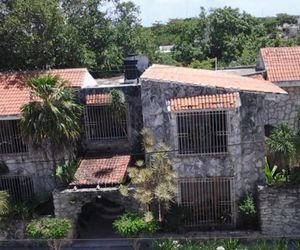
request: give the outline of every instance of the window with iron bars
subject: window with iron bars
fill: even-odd
[[[27,152],[27,148],[23,141],[21,137],[20,120],[0,120],[0,154],[14,154]]]
[[[179,154],[182,155],[200,154],[200,155],[223,154],[228,153],[228,119],[226,110],[216,110],[212,111],[199,111],[183,112],[177,113],[177,124],[178,142]]]
[[[111,105],[99,105],[97,106],[86,106],[85,111],[85,128],[86,136],[87,140],[94,141],[100,141],[121,140],[127,140],[127,115],[125,110],[122,114],[114,115]]]

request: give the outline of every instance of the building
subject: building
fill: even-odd
[[[285,121],[291,126],[295,128],[298,126],[298,116],[300,100],[300,47],[279,47],[277,48],[262,48],[259,53],[259,57],[256,69],[261,72],[261,76],[266,80],[275,84],[288,92],[288,96],[284,97],[273,97],[266,101],[266,121],[265,123],[273,126],[277,126]]]
[[[188,212],[186,225],[192,227],[198,227],[202,225],[235,225],[237,218],[237,203],[248,191],[253,191],[256,185],[264,182],[263,168],[264,164],[264,101],[269,95],[286,94],[284,90],[269,82],[219,72],[161,65],[153,65],[142,75],[141,84],[141,90],[144,126],[150,128],[156,140],[164,142],[171,147],[171,157],[174,163],[174,167],[178,173],[179,190],[178,201]]]
[[[153,65],[144,72],[140,79],[130,82],[116,78],[109,80],[94,80],[85,69],[56,70],[48,73],[59,75],[70,82],[70,87],[77,87],[77,100],[85,106],[82,118],[82,132],[79,149],[81,159],[75,181],[71,183],[69,189],[53,194],[56,216],[69,217],[76,221],[86,204],[105,198],[128,205],[118,194],[119,185],[125,181],[127,170],[136,155],[142,152],[140,144],[140,132],[143,127],[150,128],[157,143],[161,141],[172,147],[170,151],[174,169],[178,172],[178,203],[184,207],[187,212],[186,227],[197,227],[206,225],[215,226],[235,226],[238,219],[237,204],[247,191],[253,191],[257,184],[264,182],[263,168],[264,164],[264,152],[265,98],[286,95],[285,91],[271,82],[218,72],[162,65]],[[20,178],[32,178],[33,187],[37,190],[54,188],[46,185],[44,181],[51,178],[53,169],[49,161],[34,159],[39,158],[21,138],[19,132],[8,133],[12,122],[17,131],[21,105],[30,101],[30,93],[24,86],[24,77],[17,81],[16,73],[11,84],[9,80],[10,74],[2,74],[1,95],[6,99],[0,104],[5,107],[1,113],[0,143],[4,144],[8,141],[15,141],[17,146],[11,147],[6,146],[1,154],[1,160],[8,168],[10,173],[0,177],[5,179],[13,174]],[[115,95],[123,106],[122,112],[115,116],[113,108]],[[68,71],[68,75],[62,74]],[[38,182],[36,178],[43,181]],[[132,74],[132,64],[130,70]]]

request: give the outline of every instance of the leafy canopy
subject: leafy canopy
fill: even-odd
[[[79,136],[80,130],[80,125],[79,120],[81,112],[81,106],[76,103],[75,104],[73,91],[67,87],[67,83],[59,78],[58,76],[44,75],[46,76],[38,76],[33,78],[26,83],[31,90],[32,99],[33,100],[21,107],[22,115],[21,122],[23,135],[37,147],[42,148],[50,144],[51,149],[57,151],[65,149],[70,146],[75,139]]]

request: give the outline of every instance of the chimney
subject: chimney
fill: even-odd
[[[132,54],[130,55],[129,55],[123,60],[124,62],[125,83],[125,84],[138,83],[139,79],[142,74],[149,66],[149,59],[145,56],[144,56]]]

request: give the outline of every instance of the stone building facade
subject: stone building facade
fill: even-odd
[[[183,178],[190,177],[194,178],[213,177],[233,177],[234,189],[235,194],[234,201],[236,208],[239,201],[246,192],[254,190],[257,184],[264,183],[264,176],[263,172],[264,156],[264,95],[246,93],[240,92],[241,107],[228,110],[230,124],[228,142],[228,153],[224,155],[196,156],[185,156],[179,155],[176,151],[177,147],[176,118],[168,109],[168,100],[179,97],[187,97],[203,95],[225,94],[226,90],[196,86],[190,86],[185,84],[148,81],[142,81],[142,96],[143,108],[144,126],[151,129],[156,142],[163,142],[170,146],[172,151],[171,156],[174,168],[178,173],[178,178]]]

